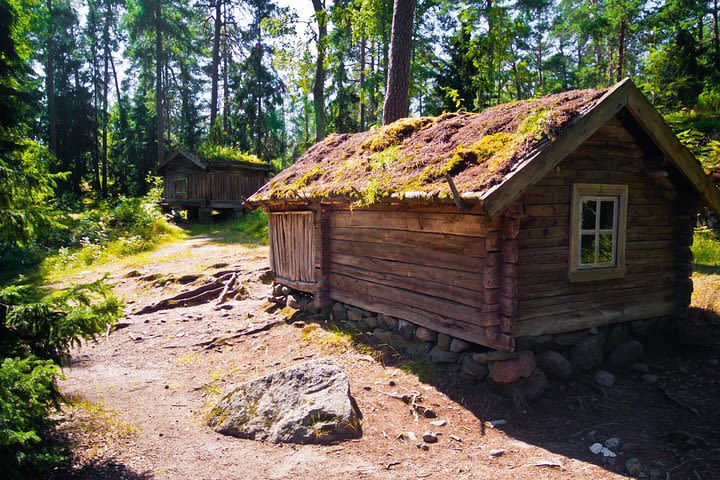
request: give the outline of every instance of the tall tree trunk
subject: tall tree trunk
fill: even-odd
[[[389,124],[396,120],[407,116],[409,107],[408,95],[410,66],[410,56],[412,44],[412,35],[415,0],[394,0],[389,68],[385,100],[383,108],[383,124]]]
[[[624,19],[619,24],[618,49],[618,65],[617,82],[620,82],[624,77],[625,48],[626,36],[627,25]]]
[[[371,45],[370,70],[373,74],[369,93],[370,115],[373,122],[376,122],[378,117],[377,88],[377,73],[376,57],[379,57],[379,46],[374,40]]]
[[[56,155],[58,142],[57,135],[57,118],[55,92],[54,78],[55,74],[54,57],[54,18],[52,0],[47,0],[47,7],[49,18],[49,29],[47,43],[46,81],[46,87],[48,114],[49,140],[49,148],[52,153]]]
[[[230,95],[228,78],[229,66],[231,59],[231,52],[228,48],[228,33],[227,29],[228,21],[228,15],[227,11],[228,7],[228,3],[226,0],[223,4],[223,33],[222,37],[223,41],[223,117],[223,128],[225,132],[229,131],[230,103]]]
[[[716,71],[720,71],[720,37],[719,14],[719,4],[718,0],[714,0],[713,3],[712,18],[713,16],[713,34],[714,56],[714,60]]]
[[[365,130],[365,114],[366,116],[365,107],[365,72],[366,50],[366,37],[363,35],[360,42],[359,83],[359,131],[361,132]]]
[[[164,159],[164,125],[165,121],[163,95],[164,97],[163,84],[163,53],[162,30],[162,13],[161,0],[156,0],[155,9],[155,45],[156,67],[156,90],[155,94],[156,120],[157,154],[157,160],[155,164],[154,172],[156,172],[159,165]]]
[[[326,76],[326,72],[324,64],[326,55],[327,41],[327,20],[328,16],[325,7],[325,0],[312,0],[318,27],[317,54],[315,78],[313,88],[313,97],[316,120],[316,141],[322,140],[325,136],[325,96],[324,85]]]
[[[92,154],[93,174],[93,188],[97,191],[101,191],[100,156],[100,147],[98,133],[100,130],[100,121],[98,117],[100,109],[99,74],[97,36],[97,18],[96,5],[93,0],[88,0],[88,29],[91,35],[90,39],[92,74],[93,96],[93,106],[94,110],[93,119],[93,150]]]
[[[218,91],[220,63],[220,40],[222,21],[222,0],[215,0],[214,29],[211,69],[211,89],[210,112],[210,129],[214,126],[217,117],[218,105]]]
[[[104,60],[102,118],[102,180],[101,189],[103,197],[107,197],[107,182],[108,160],[108,91],[110,79],[109,76],[109,66],[111,53],[110,50],[110,25],[112,21],[112,8],[110,0],[105,0],[106,6],[103,35]]]

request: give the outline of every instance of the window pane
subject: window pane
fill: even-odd
[[[581,257],[580,264],[591,264],[595,263],[595,234],[591,235],[581,235]]]
[[[598,263],[608,263],[613,262],[613,234],[600,234],[599,237],[599,254]]]
[[[600,201],[600,229],[614,229],[614,211],[615,201]]]
[[[584,200],[582,206],[582,229],[596,229],[596,217],[597,201],[593,200]]]

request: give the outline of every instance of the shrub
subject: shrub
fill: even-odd
[[[32,355],[26,358],[6,358],[0,365],[0,460],[5,478],[29,478],[28,473],[45,470],[63,458],[42,442],[42,437],[51,424],[48,417],[58,397],[53,381],[59,374],[58,367],[51,361],[38,359]]]

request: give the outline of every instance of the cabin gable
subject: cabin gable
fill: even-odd
[[[527,191],[523,198],[526,212],[519,231],[518,302],[515,330],[517,336],[565,332],[616,322],[684,314],[691,293],[689,247],[692,237],[692,216],[700,200],[681,175],[634,123],[629,116],[622,114],[611,119]],[[578,251],[572,248],[580,227],[573,217],[573,188],[578,185],[609,185],[627,187],[627,212],[623,228],[624,257],[615,268],[589,268],[580,272],[589,275],[579,281],[573,278],[572,264]],[[604,271],[615,270],[616,275],[602,276]]]

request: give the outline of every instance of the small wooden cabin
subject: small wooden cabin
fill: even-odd
[[[314,294],[316,303],[326,308],[333,300],[398,318],[495,349],[513,350],[516,337],[560,333],[633,320],[686,316],[692,290],[690,249],[696,213],[702,203],[720,212],[720,194],[697,161],[632,82],[626,80],[607,90],[572,91],[494,107],[477,114],[455,113],[433,118],[405,119],[375,131],[349,135],[331,135],[252,196],[250,202],[269,211],[271,266],[279,283]]]
[[[162,205],[167,207],[188,210],[188,216],[192,218],[212,210],[228,210],[237,212],[242,211],[245,200],[267,182],[272,168],[267,163],[218,158],[204,158],[189,150],[179,150],[170,154],[158,168],[158,173],[164,177],[164,187]]]

